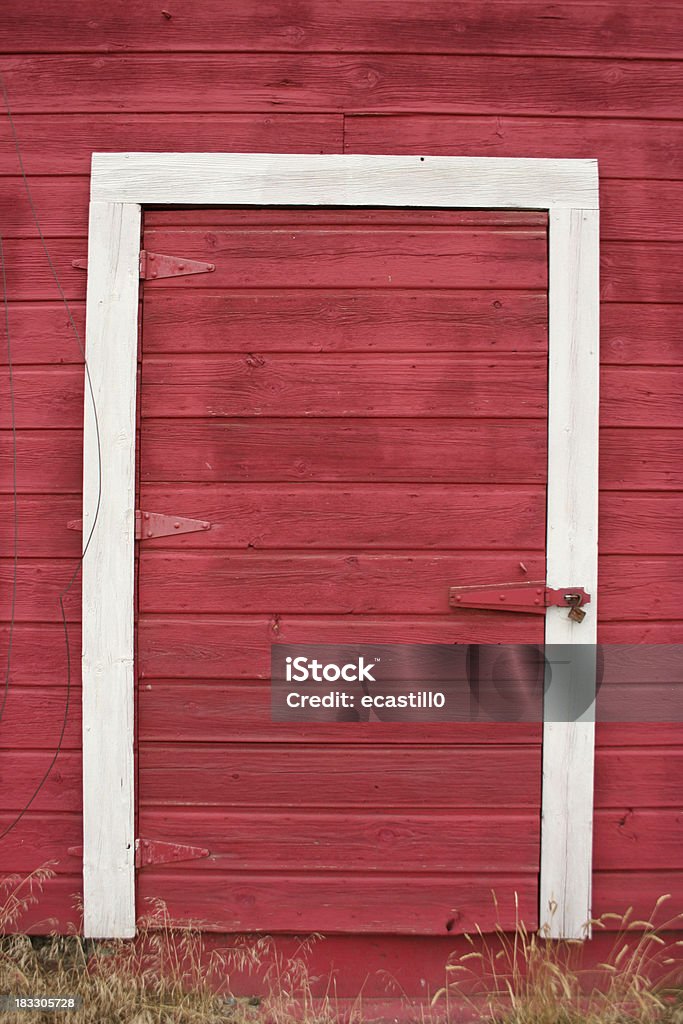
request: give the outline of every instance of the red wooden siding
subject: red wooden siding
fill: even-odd
[[[455,155],[597,157],[600,161],[603,253],[602,357],[604,409],[601,457],[601,638],[607,642],[682,642],[680,517],[682,444],[674,377],[683,365],[680,284],[683,148],[681,22],[677,5],[636,0],[554,4],[550,19],[545,4],[530,0],[452,5],[445,0],[283,4],[209,2],[174,4],[168,20],[150,0],[108,4],[6,0],[3,10],[5,56],[1,62],[38,210],[78,322],[82,324],[85,276],[70,264],[86,254],[87,178],[92,150],[434,153]],[[1,812],[16,814],[49,763],[64,702],[65,654],[56,596],[71,574],[79,536],[61,528],[80,502],[81,446],[79,380],[59,369],[80,359],[19,188],[18,168],[6,118],[0,116],[0,194],[10,290],[13,355],[17,370],[21,569],[8,715],[0,727]],[[595,910],[615,910],[627,899],[644,915],[664,890],[681,896],[683,875],[670,843],[683,780],[678,727],[603,727],[598,730]],[[188,619],[152,617],[143,623],[141,668],[160,682],[140,704],[141,719],[166,743],[176,729],[171,709],[190,700],[174,676],[195,687],[193,664],[203,680],[219,678],[226,658],[244,680],[245,654],[261,648],[270,624],[267,615],[191,628]],[[65,927],[80,885],[79,864],[66,853],[78,832],[80,792],[76,692],[70,715],[68,749],[22,824],[0,846],[1,870],[30,868],[44,859],[33,816],[51,815],[64,838],[48,851],[59,859],[59,877],[35,922],[51,914]],[[308,326],[323,317],[338,325],[339,352],[410,352],[403,304],[366,294],[351,308],[320,288],[279,310],[282,352],[315,351],[316,336]],[[479,351],[487,334],[515,351],[524,340],[531,356],[542,342],[544,302],[498,288],[482,321],[477,294],[458,294],[460,317]],[[146,350],[166,357],[187,351],[181,291],[166,289],[166,305],[146,309]],[[9,603],[7,554],[12,544],[10,434],[0,426],[0,529],[3,572],[0,651],[6,651]],[[434,304],[408,303],[421,349],[442,353],[451,341],[446,293],[434,292]],[[228,338],[209,288],[196,288],[206,352],[218,352]],[[272,320],[266,295],[245,318],[234,296],[234,321],[254,345]],[[442,635],[439,615],[424,616],[417,635],[414,617],[402,613],[393,620],[405,640]],[[493,627],[477,618],[477,639],[514,639],[515,617],[505,615]],[[311,623],[299,613],[281,617],[279,637],[303,642]],[[414,959],[397,940],[383,940],[387,965],[410,972]],[[343,617],[325,615],[325,629],[340,642],[350,636]],[[356,638],[381,638],[381,622],[367,616]],[[187,515],[196,509],[195,480],[180,489]],[[438,518],[424,510],[432,544],[443,544]],[[266,423],[253,446],[273,445],[273,431]],[[0,409],[7,410],[7,372],[0,371]],[[343,942],[330,939],[338,963],[349,963]],[[448,950],[423,944],[439,967]],[[221,524],[218,544],[242,543]],[[420,465],[419,438],[405,457]],[[81,644],[75,620],[69,631],[74,652]],[[633,807],[633,827],[616,825]],[[361,452],[368,442],[358,435],[349,440]],[[270,531],[267,508],[258,536]],[[634,387],[639,391],[637,410],[629,407]],[[187,420],[178,439],[194,436]],[[366,486],[389,486],[379,476]],[[77,595],[69,614],[78,619]]]
[[[461,931],[492,912],[491,888],[512,907],[516,888],[526,920],[536,921],[540,796],[539,725],[480,730],[382,727],[373,739],[362,725],[341,736],[338,729],[273,726],[264,688],[270,646],[283,616],[342,616],[346,642],[374,616],[387,640],[403,638],[405,615],[417,641],[471,634],[478,619],[494,630],[490,614],[459,622],[446,608],[449,582],[522,577],[521,559],[531,575],[544,572],[547,330],[538,298],[546,293],[547,243],[545,215],[406,211],[203,211],[149,212],[143,242],[149,251],[176,251],[217,263],[215,274],[145,284],[142,327],[140,503],[150,508],[165,500],[217,514],[217,529],[178,548],[166,538],[141,546],[139,570],[139,707],[140,830],[147,835],[210,845],[211,858],[182,867],[140,870],[139,893],[159,893],[180,916],[195,903],[207,927],[219,930],[318,930],[434,934]],[[154,652],[153,632],[171,616],[186,618],[181,633],[205,631],[256,641],[239,658],[212,667],[198,653],[176,661],[172,680],[157,679],[143,664]],[[386,322],[382,353],[364,349],[336,310],[387,308],[396,295],[397,352]],[[186,670],[193,676],[195,712],[162,742],[146,702],[178,699]],[[510,291],[510,307],[536,322],[528,343],[519,324],[511,328],[518,345],[497,344],[498,290]],[[178,296],[184,351],[159,326],[169,296]],[[423,316],[436,317],[435,289],[452,315],[434,352]],[[340,631],[332,619],[308,619],[307,642],[324,642]],[[299,351],[286,313],[304,309],[309,321]],[[211,297],[210,353],[204,335],[203,295]],[[529,639],[543,635],[538,619],[520,626]],[[210,736],[201,727],[206,714],[225,724]],[[255,304],[264,320],[258,337],[248,320]],[[283,353],[278,313],[282,297],[285,313]],[[439,626],[421,624],[428,615],[440,615]],[[217,884],[225,897],[211,902]]]

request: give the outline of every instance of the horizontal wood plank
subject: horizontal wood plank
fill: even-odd
[[[0,740],[0,749],[16,749],[55,750],[59,747],[64,750],[79,750],[81,745],[81,698],[80,687],[75,685],[68,691],[66,685],[35,686],[19,686],[13,681],[8,690],[2,718],[3,728]],[[65,668],[61,676],[55,676],[54,683],[66,684],[67,673]],[[73,646],[73,661],[80,662],[80,648]],[[64,638],[61,644],[65,658]],[[21,652],[14,652],[19,657]]]
[[[529,617],[511,613],[498,613],[494,616],[474,611],[466,616],[397,616],[378,618],[370,616],[285,616],[281,615],[217,617],[141,616],[139,622],[139,675],[141,679],[233,680],[268,679],[270,672],[270,642],[308,643],[313,635],[322,643],[526,643],[535,641],[535,624],[528,621]],[[683,643],[683,621],[628,620],[623,617],[600,625],[599,643]],[[603,735],[618,739],[620,731],[607,724],[601,727]],[[652,737],[663,736],[661,724],[652,727]],[[628,741],[643,742],[639,734],[628,735]]]
[[[451,874],[494,871],[534,872],[539,866],[539,824],[536,812],[510,811],[491,805],[484,811],[465,811],[390,813],[360,810],[272,811],[246,811],[226,813],[205,808],[141,808],[139,826],[141,833],[169,842],[195,844],[199,841],[210,850],[209,858],[187,862],[188,873],[211,871],[342,871],[349,874],[366,873],[376,876],[384,873],[442,871]]]
[[[378,553],[323,554],[186,552],[182,556],[150,551],[143,555],[139,592],[140,613],[211,614],[250,612],[304,613],[311,608],[326,614],[446,614],[449,587],[543,578],[543,562],[536,553],[523,551],[508,555],[484,553],[475,559],[455,552],[398,554]],[[600,562],[601,617],[606,621],[625,616],[637,619],[679,619],[683,589],[683,558],[679,556],[649,556],[634,563],[630,556],[605,555]],[[468,618],[472,613],[466,610],[453,613]],[[521,559],[529,572],[526,577],[519,565]]]
[[[155,356],[145,359],[142,370],[140,401],[142,418],[299,417],[415,417],[416,421],[432,417],[475,418],[486,417],[545,418],[547,409],[547,362],[519,355],[477,356],[434,355],[417,352],[405,356],[394,354],[351,356],[328,353],[321,355],[242,354],[164,359]],[[640,390],[628,388],[633,421],[638,422],[639,402],[647,409],[652,387],[657,387],[656,403],[649,402],[651,420],[656,407],[662,416],[672,401],[680,407],[678,425],[683,425],[677,387],[683,377],[666,370],[653,378],[643,371],[635,378]],[[47,407],[46,416],[56,415]],[[41,422],[21,425],[44,426]],[[610,392],[619,391],[615,383]]]
[[[680,278],[678,272],[683,255],[683,245],[675,243],[655,242],[611,242],[601,246],[601,300],[606,301],[637,302],[680,302]]]
[[[140,794],[143,805],[177,805],[200,802],[205,806],[280,806],[279,788],[287,789],[287,806],[303,806],[301,794],[306,794],[306,806],[328,806],[332,790],[344,806],[392,807],[425,806],[424,793],[430,793],[430,806],[471,807],[473,791],[495,806],[522,807],[520,784],[529,800],[539,782],[539,747],[513,743],[494,746],[446,746],[450,772],[446,773],[440,747],[415,745],[397,757],[395,744],[376,749],[377,778],[368,770],[369,749],[363,745],[351,756],[348,743],[338,753],[326,743],[304,749],[295,744],[300,788],[293,790],[291,773],[276,775],[273,770],[272,751],[267,745],[142,744]],[[596,753],[596,806],[603,808],[656,807],[680,809],[683,751],[679,742],[673,746],[599,746]],[[3,779],[13,780],[3,788],[3,811],[17,811],[25,806],[52,761],[52,750],[9,750],[3,753]],[[82,799],[80,753],[73,751],[62,752],[31,807],[35,811],[80,811]],[[320,775],[320,785],[317,789],[320,759],[326,752],[332,771]],[[665,733],[665,726],[650,726],[649,740]],[[214,762],[217,770],[226,767],[228,779],[213,770]],[[353,786],[341,786],[344,778],[353,777]],[[479,749],[481,757],[471,760],[470,753]],[[344,776],[337,775],[340,764],[345,766]],[[430,785],[424,790],[424,777],[429,776]],[[617,734],[624,736],[624,726],[618,726]],[[513,734],[514,726],[505,726]]]
[[[683,71],[676,61],[617,62],[585,58],[499,57],[493,77],[489,56],[394,55],[318,55],[286,54],[174,55],[154,53],[137,56],[124,54],[58,56],[26,55],[4,58],[2,69],[10,98],[17,113],[84,112],[265,112],[276,108],[283,112],[331,113],[335,112],[529,114],[674,118],[678,115]]]
[[[192,486],[143,485],[140,495],[141,508],[158,511],[172,509],[172,514],[210,521],[210,531],[145,541],[145,551],[171,543],[175,550],[198,548],[222,549],[227,548],[395,548],[508,548],[544,545],[545,494],[542,488],[442,486],[375,485],[357,484],[350,488],[342,485],[309,483],[292,485]]]
[[[672,869],[655,871],[647,870],[637,871],[603,871],[595,873],[593,879],[593,917],[609,914],[614,915],[606,927],[616,931],[620,929],[620,921],[627,912],[630,921],[637,920],[652,922],[664,932],[680,929],[680,920],[678,896],[683,886],[683,872]]]
[[[39,900],[24,909],[16,921],[16,929],[29,935],[64,934],[78,934],[82,927],[82,878],[79,872],[71,875],[58,875],[46,881],[42,886]],[[41,854],[41,848],[34,848],[34,859],[30,862],[32,870],[44,864]]]
[[[436,288],[546,288],[547,279],[545,230],[478,228],[368,227],[365,231],[346,227],[308,227],[303,213],[299,226],[254,229],[235,227],[227,229],[218,226],[197,231],[157,228],[145,230],[145,247],[152,252],[173,253],[214,263],[216,272],[145,282],[145,295],[156,289],[253,288],[293,287],[300,288]]]
[[[474,561],[470,555],[457,552],[427,554],[417,551],[406,554],[355,553],[331,554],[238,552],[232,553],[188,552],[181,555],[147,552],[142,555],[139,585],[139,613],[231,613],[258,612],[302,613],[312,609],[325,614],[446,614],[450,586],[523,580],[522,559],[530,579],[544,578],[544,553],[522,551],[511,554],[481,553]],[[543,617],[537,616],[539,641],[543,634]]]
[[[517,744],[505,745],[504,734],[495,746],[469,746],[465,744],[400,745],[400,755],[395,745],[356,746],[325,743],[278,745],[149,744],[142,741],[139,748],[140,805],[184,805],[295,808],[361,807],[365,808],[418,807],[480,807],[537,808],[540,791],[540,743],[528,747]]]
[[[68,751],[60,753],[53,767],[54,750],[6,750],[2,755],[3,811],[21,811],[31,799],[31,811],[60,811],[79,812],[82,807],[82,776],[80,752]],[[38,867],[44,862],[39,849],[35,863]]]
[[[660,242],[607,242],[602,247],[602,300],[610,302],[635,302],[676,303],[679,299],[677,268],[681,254],[681,244]],[[5,244],[8,292],[9,299],[25,301],[54,300],[58,294],[42,249],[36,240],[12,239]],[[86,241],[75,239],[51,239],[50,251],[67,298],[82,301],[85,296],[86,274],[72,266],[72,260],[84,257],[87,251]],[[469,263],[466,251],[455,252],[451,258],[463,273],[457,272],[456,283],[465,288],[481,287],[483,274],[493,287],[504,287],[506,279],[512,286],[523,284],[520,276],[510,282],[508,267],[490,251],[487,259],[485,245],[479,254],[484,253],[484,266],[478,270],[474,263]],[[322,288],[338,286],[334,254],[328,251],[328,258],[321,258],[320,268],[307,263],[302,277],[293,278],[287,271],[289,260],[278,268],[271,262],[269,266],[275,284],[298,287],[316,280]],[[199,291],[221,283],[220,262],[216,273],[146,282],[145,289],[170,291],[177,288]],[[211,246],[196,246],[188,244],[182,253],[190,258],[213,260]],[[435,267],[428,260],[421,280],[429,287],[429,281],[443,281],[444,267]],[[389,271],[365,268],[377,287],[382,276],[386,279]],[[235,258],[235,284],[244,284],[244,271],[240,271],[240,260]],[[444,283],[451,287],[454,282],[454,270]],[[268,282],[253,277],[252,283],[260,287]],[[531,259],[531,269],[535,274],[541,265]],[[415,263],[406,250],[405,264]],[[364,283],[355,276],[350,283],[357,285]],[[390,287],[399,286],[399,279],[394,277]],[[517,264],[518,269],[525,266],[523,257]],[[228,274],[229,264],[224,264],[224,274]]]
[[[17,430],[16,446],[17,490],[21,493],[62,493],[79,494],[82,487],[82,430],[53,429],[49,430]],[[0,493],[12,494],[14,490],[13,469],[13,440],[11,430],[0,431]]]
[[[24,876],[39,867],[49,863],[51,870],[57,875],[78,875],[81,869],[81,858],[69,850],[82,845],[82,823],[80,815],[72,813],[62,814],[29,811],[3,839],[0,855],[0,870]],[[14,817],[12,813],[0,812],[0,832],[11,824]]]
[[[631,365],[648,364],[683,365],[683,351],[679,340],[683,334],[683,304],[667,305],[628,303],[601,303],[601,360],[603,364],[626,364]]]
[[[677,430],[622,428],[601,430],[600,441],[600,485],[603,489],[616,491],[662,489],[680,490],[681,486],[680,461],[683,454],[683,433]]]
[[[338,744],[415,743],[464,743],[468,745],[498,743],[503,735],[506,743],[530,744],[540,742],[540,723],[518,723],[502,732],[497,723],[437,724],[413,722],[407,734],[404,723],[386,720],[361,723],[325,723],[322,718],[312,726],[311,722],[285,723],[272,721],[270,684],[267,680],[199,682],[195,677],[190,683],[179,680],[158,680],[145,676],[140,683],[138,695],[139,735],[147,742],[173,742],[198,740],[217,743],[289,743],[314,739]],[[269,653],[254,653],[254,662],[260,666]],[[462,659],[467,656],[463,646]]]
[[[603,427],[662,427],[683,428],[683,368],[669,366],[654,368],[636,366],[604,366],[601,375],[600,404],[600,421]]]
[[[223,932],[281,931],[302,934],[317,931],[334,934],[388,933],[394,935],[446,935],[473,930],[477,923],[487,932],[497,925],[513,930],[517,919],[522,918],[532,931],[537,925],[536,874],[518,876],[475,874],[471,876],[403,876],[399,891],[411,894],[397,900],[397,878],[351,878],[344,874],[325,877],[305,875],[260,876],[217,874],[206,876],[175,871],[146,869],[139,874],[138,897],[143,907],[147,898],[161,899],[175,922],[201,921],[203,930]],[[225,896],[216,901],[217,888]],[[494,906],[493,890],[501,907]]]
[[[615,119],[605,112],[600,116],[561,117],[549,110],[540,123],[537,117],[510,116],[499,111],[488,116],[411,114],[387,116],[345,115],[345,152],[447,155],[481,155],[505,157],[598,158],[601,178],[681,180],[683,176],[683,122],[648,120],[645,111],[628,120]]]
[[[18,549],[20,557],[36,557],[79,558],[82,546],[80,532],[67,529],[67,523],[82,516],[82,502],[79,495],[43,495],[39,496],[20,494],[17,501],[19,525],[17,532]],[[13,499],[0,503],[0,550],[5,556],[13,551],[15,528]]]
[[[683,538],[683,494],[658,492],[642,493],[632,492],[624,493],[606,492],[601,497],[599,519],[599,549],[604,554],[630,554],[637,555],[677,553],[681,551]]]
[[[71,311],[76,329],[76,334],[62,302],[47,302],[11,303],[9,308],[10,328],[10,345],[11,359],[14,366],[33,364],[54,365],[83,363],[82,349],[85,336],[85,309],[83,303],[71,302]],[[8,361],[7,344],[0,348],[0,365],[6,366]]]
[[[145,451],[141,479],[147,482],[182,481],[204,482],[259,481],[349,481],[499,483],[537,483],[545,481],[546,436],[543,421],[516,421],[514,429],[504,420],[470,422],[453,420],[412,421],[404,419],[374,421],[358,419],[293,420],[277,419],[208,421],[196,420],[148,420],[145,427]]]
[[[313,636],[321,643],[461,643],[537,642],[538,631],[536,622],[527,622],[531,617],[500,613],[495,616],[475,611],[466,618],[449,614],[445,616],[396,616],[379,618],[371,616],[284,616],[279,611],[263,616],[206,617],[154,616],[141,615],[139,621],[139,678],[234,679],[270,678],[270,646],[271,642],[308,643]],[[639,627],[638,637],[644,633]]]
[[[31,175],[90,175],[92,152],[140,151],[209,152],[342,152],[342,114],[291,115],[278,113],[260,114],[227,113],[223,114],[197,112],[190,114],[168,113],[161,119],[154,114],[138,113],[133,117],[119,113],[91,114],[86,118],[79,114],[68,113],[68,107],[49,115],[41,113],[23,115],[15,112],[15,123],[27,172]],[[0,174],[16,175],[18,171],[17,156],[7,119],[0,121]]]
[[[443,351],[507,351],[541,353],[547,349],[547,299],[544,292],[436,289],[432,290],[358,290],[309,289],[193,291],[146,291],[144,307],[144,356],[165,353],[272,351],[316,352]]]
[[[66,640],[62,623],[15,623],[12,633],[11,671],[10,690],[14,686],[66,686],[68,674]],[[80,686],[81,678],[80,652],[81,648],[81,631],[77,624],[69,624],[68,639],[71,656],[71,684],[75,687]],[[1,624],[0,629],[0,650],[7,651],[10,633],[10,624]],[[79,694],[75,700],[80,701]]]
[[[79,566],[79,556],[72,559],[20,559],[17,568],[17,590],[15,610],[15,621],[32,622],[61,622],[60,595],[64,594],[64,609],[68,621],[80,621],[81,612]],[[0,559],[0,621],[11,621],[11,610],[12,581],[14,574],[14,560],[8,556]],[[71,588],[67,591],[72,577],[76,577]],[[79,653],[72,651],[77,662]]]
[[[672,3],[659,3],[652,8],[608,2],[580,5],[570,2],[555,4],[549,17],[544,5],[520,2],[488,3],[485,8],[472,0],[459,4],[457,10],[446,0],[422,0],[417,6],[407,0],[375,0],[370,6],[362,0],[346,0],[340,7],[323,0],[315,0],[300,8],[265,8],[255,0],[244,0],[236,10],[229,12],[219,0],[207,0],[196,7],[168,12],[168,16],[145,0],[128,3],[124,23],[117,9],[98,11],[96,19],[87,0],[73,2],[66,26],[58,3],[30,3],[27,10],[15,1],[9,4],[6,16],[7,52],[129,52],[235,51],[441,53],[533,54],[646,57],[683,56],[683,36]]]

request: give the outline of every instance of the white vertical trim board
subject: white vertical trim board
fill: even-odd
[[[134,597],[135,477],[135,406],[137,363],[137,323],[141,210],[138,204],[93,201],[90,206],[87,299],[86,353],[97,418],[86,386],[84,426],[83,535],[86,550],[82,565],[83,605],[83,821],[84,933],[92,938],[135,935],[134,856]]]
[[[548,210],[549,222],[549,414],[547,576],[549,587],[585,587],[592,597],[583,624],[572,624],[562,608],[549,608],[546,620],[547,643],[595,644],[597,563],[598,183],[596,161],[402,156],[119,153],[92,155],[86,339],[88,364],[96,401],[99,436],[87,388],[85,410],[83,528],[87,548],[83,563],[83,652],[84,932],[93,937],[126,937],[135,934],[134,799],[134,661],[135,411],[137,356],[138,264],[142,204],[418,206]],[[594,728],[589,720],[572,724],[544,722],[540,916],[555,937],[580,937],[590,914],[591,844]],[[93,531],[100,484],[98,451],[101,455],[101,503]]]
[[[583,623],[572,622],[563,608],[548,608],[546,615],[546,644],[589,644],[579,670],[592,673],[591,686],[595,687],[597,624],[598,418],[599,327],[599,213],[594,210],[551,209],[549,220],[549,397],[547,508],[547,583],[551,587],[583,586],[591,596]],[[594,753],[594,707],[578,722],[549,720],[580,682],[556,673],[546,698],[546,719],[544,723],[540,895],[541,923],[553,937],[583,937],[591,910],[592,840]],[[552,687],[565,689],[553,694]]]

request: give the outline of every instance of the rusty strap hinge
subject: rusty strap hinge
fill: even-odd
[[[174,277],[212,272],[216,270],[216,264],[141,250],[139,258],[139,264],[140,278],[144,280]],[[72,261],[72,267],[87,270],[88,259],[77,259]]]
[[[210,522],[188,518],[144,511],[136,510],[135,517],[135,537],[139,540],[205,531],[211,528]],[[82,531],[82,518],[67,522],[68,529]]]
[[[154,865],[206,858],[210,855],[210,851],[205,848],[183,844],[140,838],[135,840],[135,866],[139,868],[148,865]]]
[[[188,845],[157,840],[141,839],[135,839],[135,866],[139,868],[148,865],[171,863],[182,861],[207,858],[211,852],[205,848]],[[68,847],[68,854],[82,859],[83,851],[83,846]]]
[[[548,606],[567,607],[570,619],[580,623],[586,616],[582,606],[590,602],[590,596],[583,587],[550,588],[542,581],[482,586],[451,587],[449,591],[449,603],[451,607],[543,614]]]

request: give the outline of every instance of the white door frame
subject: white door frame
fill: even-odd
[[[368,206],[525,209],[544,210],[549,213],[549,356],[547,584],[551,587],[583,586],[592,595],[583,624],[572,623],[563,609],[551,606],[546,612],[546,643],[596,644],[599,276],[598,181],[596,160],[520,159],[402,156],[132,153],[97,153],[93,154],[89,224],[86,345],[97,419],[86,393],[84,436],[83,536],[89,543],[83,563],[83,657],[84,933],[95,938],[135,935],[134,734],[134,594],[136,381],[138,345],[139,260],[142,208],[145,204]],[[589,713],[584,722],[544,722],[540,898],[541,920],[555,937],[582,937],[591,909],[594,726]]]

